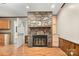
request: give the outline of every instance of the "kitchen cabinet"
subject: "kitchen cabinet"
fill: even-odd
[[[0,30],[5,30],[10,29],[10,23],[11,23],[9,19],[4,18],[0,18]]]
[[[4,35],[2,34],[0,34],[0,46],[3,46],[4,44]]]
[[[6,33],[0,33],[0,46],[10,45],[9,44],[10,38],[10,34]]]

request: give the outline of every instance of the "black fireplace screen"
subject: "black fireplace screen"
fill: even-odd
[[[47,35],[33,35],[33,46],[36,47],[46,47],[47,45]]]

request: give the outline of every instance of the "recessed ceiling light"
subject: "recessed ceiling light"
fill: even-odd
[[[31,7],[27,6],[25,7],[28,9]]]
[[[74,8],[75,6],[74,5],[70,5],[69,8]]]
[[[55,8],[55,5],[52,5],[51,8]]]

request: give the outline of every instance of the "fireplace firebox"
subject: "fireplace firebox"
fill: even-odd
[[[47,35],[33,35],[33,46],[36,47],[47,47]]]

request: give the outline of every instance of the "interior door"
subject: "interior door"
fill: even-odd
[[[14,43],[17,48],[22,46],[24,43],[24,36],[25,38],[24,33],[24,27],[22,22],[21,19],[17,18],[18,19],[14,21]]]

